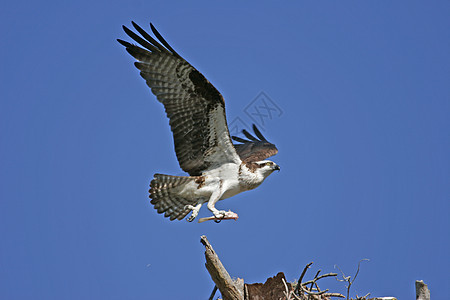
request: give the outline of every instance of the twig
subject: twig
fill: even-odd
[[[321,271],[320,268],[316,273],[314,277],[313,282],[312,281],[309,289],[309,291],[312,291],[315,283],[317,282],[315,282],[315,281],[317,277]],[[321,292],[320,289],[317,284],[316,284],[317,292],[321,293],[319,292]],[[308,295],[308,300],[310,299],[310,295]],[[305,283],[302,285],[306,285]]]
[[[334,297],[345,298],[345,296],[339,293],[325,293],[324,296],[327,297]]]
[[[320,272],[321,272],[320,268],[315,275],[314,278],[314,282],[311,283],[310,290],[312,290],[314,286],[314,284],[315,284],[318,291],[319,293],[320,291],[320,289],[316,283],[316,281]]]
[[[351,276],[345,276],[344,272],[336,265],[334,266],[337,267],[339,269],[342,274],[342,276],[343,280],[336,278],[336,280],[340,281],[344,281],[348,283],[347,290],[347,300],[349,299],[350,290],[351,286],[359,273],[360,269],[360,263],[363,261],[371,261],[368,259],[361,259],[358,263],[358,267],[356,272],[353,278],[353,280],[351,280]]]
[[[215,294],[217,290],[218,289],[216,285],[215,285],[211,294],[209,298],[209,300],[213,300]]]
[[[362,300],[367,299],[367,297],[371,294],[369,293],[368,292],[365,296],[359,297],[357,294],[357,297],[356,295],[357,299],[361,299]]]
[[[295,294],[292,290],[290,291],[284,278],[281,278],[283,283],[285,287],[285,291],[283,292],[286,298],[286,300],[292,300],[291,296],[292,296],[296,299],[299,300],[303,300],[296,295]]]
[[[322,295],[326,293],[326,291],[327,293],[329,289],[327,289],[323,291],[318,292],[314,292],[310,291],[302,286],[301,285],[301,290],[309,295]]]
[[[356,272],[354,277],[352,281],[352,285],[353,283],[354,282],[356,278],[359,273],[360,269],[360,263],[363,261],[371,261],[368,259],[361,259],[358,263],[358,265],[357,272]]]
[[[328,277],[333,277],[337,276],[337,273],[329,273],[321,275],[316,278],[315,279],[304,282],[303,285],[309,284],[317,281],[323,278]]]
[[[313,279],[302,283],[302,281],[307,271],[313,263],[312,263],[307,264],[303,270],[297,283],[294,293],[296,297],[304,295],[300,298],[303,299],[307,296],[308,300],[313,296],[334,297],[345,298],[345,296],[339,293],[328,293],[329,289],[321,290],[318,285],[317,281],[323,278],[330,277],[335,277],[339,274],[335,273],[330,273],[319,275],[321,270],[317,271]]]
[[[306,272],[310,267],[313,263],[314,262],[310,262],[310,263],[306,265],[302,272],[300,276],[296,287],[295,291],[297,294],[299,290],[302,284],[303,283],[301,283]]]

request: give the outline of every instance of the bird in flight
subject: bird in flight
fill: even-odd
[[[267,141],[255,125],[253,125],[254,136],[246,130],[242,131],[246,138],[231,137],[227,125],[224,99],[217,89],[196,69],[178,54],[164,39],[151,23],[150,27],[156,39],[132,21],[136,33],[123,25],[123,31],[139,45],[118,39],[118,42],[125,47],[127,52],[137,60],[134,64],[159,102],[164,105],[173,137],[176,155],[180,166],[190,176],[178,176],[155,174],[150,184],[150,202],[158,212],[173,220],[181,220],[191,213],[187,220],[191,222],[196,218],[202,205],[206,203],[213,216],[202,220],[237,219],[237,214],[230,211],[218,210],[214,205],[219,201],[258,187],[273,171],[281,169],[277,164],[267,159],[279,152],[274,144]],[[233,145],[232,138],[239,143]]]

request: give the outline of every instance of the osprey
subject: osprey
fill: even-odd
[[[118,39],[119,43],[126,47],[127,52],[137,60],[134,64],[140,71],[140,75],[145,79],[152,92],[164,106],[173,135],[176,154],[180,167],[191,176],[176,176],[156,174],[150,184],[150,202],[158,212],[172,220],[184,218],[188,213],[193,212],[187,220],[191,222],[196,218],[201,207],[205,203],[214,216],[206,219],[237,219],[237,213],[215,209],[215,204],[219,201],[258,187],[274,170],[281,170],[278,165],[266,158],[276,155],[278,151],[274,144],[267,141],[255,125],[253,125],[254,136],[244,129],[245,138],[231,137],[241,144],[233,144],[229,132],[226,119],[224,99],[218,91],[205,77],[183,58],[168,44],[151,23],[150,28],[159,42],[132,21],[133,26],[140,36],[123,25],[124,32],[141,46]]]

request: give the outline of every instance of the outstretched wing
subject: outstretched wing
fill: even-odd
[[[137,61],[135,65],[157,99],[164,105],[174,139],[175,151],[181,168],[192,176],[200,175],[203,170],[229,162],[240,163],[240,160],[232,143],[226,120],[224,99],[214,86],[198,71],[178,54],[173,49],[162,37],[151,23],[150,27],[159,42],[153,38],[139,26],[132,22],[133,26],[140,36],[123,25],[124,32],[141,46],[138,46],[122,40],[117,39]]]
[[[234,136],[232,136],[232,139],[243,144],[233,144],[236,150],[242,161],[247,162],[254,162],[264,160],[278,153],[278,150],[275,145],[267,141],[258,129],[254,123],[252,127],[256,137],[251,134],[246,130],[242,130],[243,134],[245,135],[248,140]]]

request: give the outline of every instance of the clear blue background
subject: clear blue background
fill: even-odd
[[[325,1],[255,2],[229,1],[225,3],[168,1],[15,1],[1,4],[0,151],[0,299],[206,299],[214,286],[205,268],[200,235],[206,234],[232,276],[245,278],[246,282],[260,282],[282,270],[290,282],[296,279],[307,262],[315,261],[309,277],[320,267],[324,272],[336,271],[335,263],[348,275],[354,275],[359,259],[366,258],[351,295],[396,296],[400,299],[414,299],[414,280],[422,279],[429,284],[433,299],[445,299],[450,292],[448,281],[450,242],[450,150],[449,132],[450,2],[446,1]],[[239,117],[250,123],[243,110],[262,90],[284,111],[281,117],[270,120],[264,133],[281,150],[274,159],[282,168],[257,189],[219,203],[217,207],[238,212],[240,220],[216,223],[171,222],[156,213],[149,203],[147,188],[153,173],[182,174],[173,151],[172,139],[162,106],[154,98],[116,38],[127,39],[120,26],[133,20],[147,29],[151,20],[174,48],[205,75],[226,98],[228,119]],[[344,283],[323,280],[322,286],[345,294]],[[204,207],[200,216],[211,215]]]

